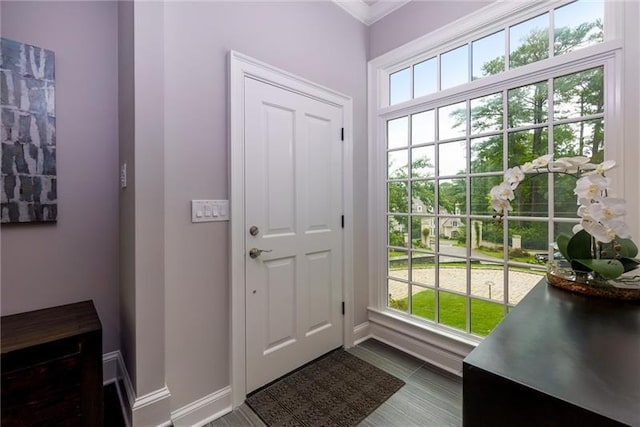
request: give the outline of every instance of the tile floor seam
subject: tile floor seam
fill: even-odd
[[[413,376],[413,375],[417,373],[417,371],[421,369],[421,368],[425,366],[426,362],[422,362],[422,364],[418,366],[415,370],[408,375],[407,380]]]

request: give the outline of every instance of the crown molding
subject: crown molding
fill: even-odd
[[[370,6],[362,0],[331,0],[337,5],[366,25],[370,25],[387,15],[408,3],[410,0],[380,0],[374,3]]]

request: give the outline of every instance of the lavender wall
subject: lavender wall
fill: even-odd
[[[491,3],[491,1],[483,0],[437,1],[413,0],[413,1],[386,16],[369,27],[369,42],[368,59],[372,59],[378,56],[439,28]]]
[[[164,122],[165,100],[163,95],[164,77],[164,3],[156,1],[134,1],[134,49],[135,119],[133,147],[135,162],[134,245],[135,295],[136,379],[135,388],[138,397],[160,390],[165,386],[165,276],[164,256],[165,236],[164,232],[165,222],[164,184],[165,180],[164,159]],[[152,412],[147,419],[143,413],[133,411],[133,425],[160,425],[166,418],[154,419]],[[156,396],[153,406],[161,406],[169,412],[166,396],[163,402]]]
[[[136,357],[135,345],[136,341],[136,313],[135,306],[136,302],[135,283],[135,192],[136,188],[134,152],[135,126],[135,76],[134,21],[134,3],[130,1],[119,1],[117,6],[118,20],[118,86],[119,140],[119,165],[127,163],[127,188],[120,190],[119,209],[120,243],[119,247],[120,277],[119,300],[120,304],[121,352],[130,378],[133,384],[137,384]]]
[[[58,2],[2,1],[1,36],[53,50],[56,55],[56,113],[57,117],[59,218],[57,224],[2,226],[2,273],[1,308],[4,315],[93,298],[103,326],[103,352],[119,349],[118,256],[118,180],[117,27],[116,4],[112,2]]]
[[[190,219],[190,199],[228,199],[227,126],[227,54],[231,48],[351,96],[354,100],[355,264],[356,324],[366,321],[366,305],[368,300],[367,235],[366,56],[367,48],[366,27],[332,2],[167,2],[165,13],[165,139],[166,285],[167,379],[172,395],[172,409],[176,409],[224,387],[229,384],[229,223],[191,224]]]

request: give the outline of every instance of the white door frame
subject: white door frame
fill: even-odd
[[[342,108],[344,121],[343,166],[342,174],[343,186],[343,204],[345,223],[343,234],[343,299],[345,306],[343,344],[346,348],[353,346],[353,179],[353,105],[352,98],[289,73],[237,52],[229,51],[229,157],[230,179],[230,244],[231,248],[230,261],[231,278],[230,301],[231,310],[230,323],[230,364],[232,400],[233,409],[244,403],[246,396],[246,352],[245,271],[245,237],[247,230],[245,222],[244,190],[245,186],[244,117],[244,78],[248,76],[272,85]]]

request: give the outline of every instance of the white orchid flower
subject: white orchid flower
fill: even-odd
[[[618,198],[604,198],[596,203],[591,204],[588,209],[590,216],[597,221],[605,223],[625,215],[626,213],[626,203],[624,199]]]
[[[598,241],[604,243],[609,243],[615,238],[616,234],[614,231],[606,227],[602,224],[598,222],[584,219],[581,222],[582,227],[591,235]]]
[[[581,166],[586,164],[589,163],[589,158],[585,156],[572,156],[574,157],[562,158],[564,159],[574,166]]]
[[[616,162],[612,160],[607,160],[597,165],[593,171],[586,173],[589,174],[595,174],[604,175],[604,173],[612,169],[616,166]]]
[[[491,204],[494,210],[499,213],[502,214],[506,213],[507,211],[511,211],[514,209],[511,205],[508,200],[496,199],[491,199]]]
[[[588,207],[584,205],[580,205],[577,211],[577,216],[581,218],[590,219],[592,218],[589,216]]]
[[[523,181],[525,177],[525,175],[522,171],[520,167],[516,166],[516,167],[508,169],[507,170],[504,175],[505,181],[509,183],[512,189],[516,189],[519,183]]]
[[[607,243],[614,239],[616,235],[625,238],[630,238],[630,233],[627,225],[624,221],[620,219],[626,212],[624,199],[608,198],[604,198],[598,202],[591,203],[586,206],[582,205],[578,208],[577,215],[582,218],[581,223],[573,228],[574,234],[583,229],[590,234],[600,242]]]
[[[526,173],[530,173],[535,171],[535,168],[532,162],[527,162],[520,166],[522,172],[526,174]]]
[[[615,167],[616,163],[611,160],[596,164],[591,164],[586,156],[563,157],[553,161],[553,155],[549,154],[537,158],[520,166],[516,166],[505,171],[504,180],[501,184],[493,187],[490,192],[491,204],[494,210],[501,214],[514,210],[510,203],[515,197],[514,191],[525,178],[527,173],[542,173],[546,172],[565,173],[578,177],[581,171],[589,171],[576,181],[574,192],[577,196],[579,207],[576,214],[582,219],[572,229],[574,234],[584,230],[588,233],[597,241],[603,243],[609,243],[619,236],[623,238],[630,238],[629,228],[622,218],[626,213],[626,204],[624,199],[607,197],[610,187],[611,179],[604,176],[605,173]]]
[[[546,168],[553,156],[552,154],[548,154],[537,158],[532,161],[533,167],[537,169],[542,168]]]
[[[612,169],[616,166],[616,162],[612,160],[607,160],[602,163],[596,167],[596,172],[602,174],[607,171]]]
[[[554,172],[577,173],[580,168],[581,168],[589,162],[589,158],[582,156],[576,156],[572,157],[563,157],[556,160],[550,163],[550,169]]]
[[[549,171],[559,173],[564,173],[568,171],[571,167],[571,166],[572,165],[567,162],[563,161],[563,159],[559,159],[554,161],[549,162],[549,163],[548,167]]]
[[[588,205],[593,200],[601,200],[603,194],[608,188],[611,180],[600,175],[587,175],[577,180],[574,192],[578,197],[578,200],[581,205]]]
[[[497,186],[493,187],[490,192],[491,199],[502,200],[513,200],[515,197],[513,190],[511,186],[508,182],[503,182]]]
[[[615,219],[607,223],[607,227],[616,235],[622,238],[629,238],[631,237],[629,229],[625,222],[619,219]]]

